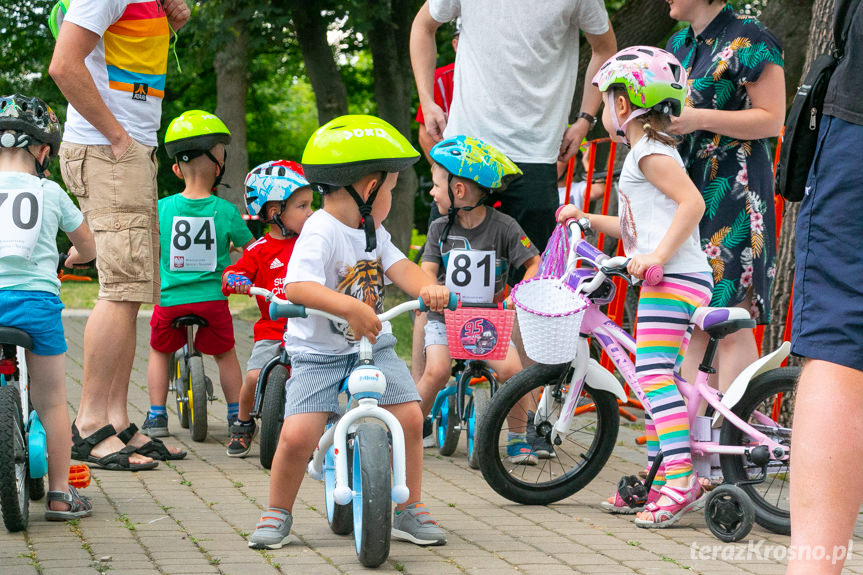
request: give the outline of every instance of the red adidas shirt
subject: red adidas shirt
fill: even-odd
[[[255,286],[267,289],[282,298],[284,294],[283,286],[288,263],[298,236],[287,239],[275,239],[268,234],[248,246],[237,263],[226,268],[224,272],[246,276]],[[254,324],[254,340],[282,340],[287,319],[274,320],[270,319],[267,302],[262,298],[256,298],[262,317]],[[222,292],[228,295],[225,285]]]
[[[453,96],[454,74],[454,63],[436,69],[434,79],[434,101],[443,109],[444,113],[448,116]],[[417,110],[416,121],[424,125],[424,117],[421,106]]]

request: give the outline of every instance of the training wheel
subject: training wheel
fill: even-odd
[[[750,498],[741,488],[731,484],[723,484],[716,488],[707,495],[704,509],[707,526],[714,535],[723,542],[734,542],[739,541],[748,535],[754,523],[755,510]]]

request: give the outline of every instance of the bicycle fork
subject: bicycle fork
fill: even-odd
[[[576,357],[572,363],[572,375],[570,379],[560,415],[550,431],[547,440],[553,445],[560,445],[561,441],[560,437],[564,436],[568,433],[584,384],[588,369],[589,357],[589,348],[586,338],[580,336]],[[548,421],[553,409],[553,386],[546,386],[537,407],[534,422],[539,433],[542,423]]]

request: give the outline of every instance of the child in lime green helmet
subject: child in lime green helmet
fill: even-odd
[[[157,438],[168,435],[166,404],[169,378],[169,358],[186,343],[186,328],[173,325],[174,320],[183,315],[198,315],[208,323],[197,329],[194,345],[202,353],[213,356],[219,369],[220,381],[228,408],[227,416],[229,428],[237,417],[242,376],[234,345],[233,325],[226,298],[221,289],[221,274],[230,263],[229,251],[232,245],[245,247],[254,239],[235,205],[212,194],[224,172],[226,145],[230,143],[230,132],[218,116],[199,110],[191,110],[174,119],[166,129],[165,148],[175,162],[171,169],[185,184],[184,191],[159,200],[161,298],[152,315],[148,377],[150,407],[141,431],[152,439],[137,452],[155,459],[182,459],[186,452],[169,449]]]
[[[383,312],[383,286],[390,281],[414,298],[420,295],[432,310],[442,311],[450,295],[397,249],[381,223],[388,215],[398,172],[414,164],[420,155],[393,126],[375,117],[358,115],[338,117],[320,128],[311,136],[301,159],[306,178],[323,196],[323,207],[306,220],[289,263],[284,288],[285,298],[295,303],[326,311],[348,319],[349,328],[341,329],[320,318],[290,319],[285,336],[285,349],[292,358],[292,375],[287,391],[285,416],[278,447],[271,469],[269,507],[249,540],[249,547],[278,549],[288,541],[293,518],[291,512],[308,462],[332,412],[339,413],[338,392],[340,381],[357,363],[359,340],[365,335],[374,345],[374,364],[385,373],[387,386],[379,405],[392,412],[404,429],[407,483],[411,495],[406,503],[398,506],[392,526],[392,537],[422,545],[444,545],[447,537],[420,502],[422,467],[422,418],[417,391],[407,366],[394,352],[395,338],[388,323],[382,325],[375,314]]]

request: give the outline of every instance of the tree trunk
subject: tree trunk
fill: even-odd
[[[381,15],[379,6],[371,15],[368,41],[373,60],[374,93],[379,116],[393,125],[409,139],[412,116],[411,111],[411,98],[414,87],[409,54],[409,40],[411,24],[418,8],[417,2],[410,0],[391,0],[389,14]],[[396,247],[408,253],[414,217],[414,199],[418,184],[416,171],[412,167],[400,173],[398,183],[393,192],[392,208],[387,219],[387,229],[391,234]]]
[[[813,13],[812,0],[771,0],[760,14],[759,18],[780,41],[784,51],[784,63],[787,105],[790,105],[800,81],[807,53],[809,32]]]
[[[346,88],[334,59],[332,50],[327,39],[327,21],[323,18],[320,0],[305,0],[293,3],[291,16],[295,33],[303,58],[305,68],[315,95],[318,114],[318,120],[321,125],[336,117],[346,114],[348,110]]]
[[[248,169],[248,159],[246,133],[246,99],[248,79],[247,74],[249,56],[248,49],[248,33],[245,21],[238,18],[227,32],[228,41],[217,53],[214,59],[217,89],[217,105],[215,113],[226,125],[231,132],[232,140],[228,150],[223,181],[227,186],[219,190],[220,196],[237,205],[241,212],[245,212],[244,189],[244,182]]]
[[[771,323],[766,328],[763,349],[767,351],[775,349],[783,340],[784,326],[793,284],[794,266],[794,246],[795,226],[800,203],[786,202],[784,210],[784,214],[777,253],[776,272],[771,305],[772,309]],[[807,45],[808,50],[800,82],[817,56],[828,51],[828,47],[833,37],[832,28],[834,0],[815,0],[812,9],[812,16]]]
[[[634,45],[647,45],[664,47],[665,39],[675,26],[676,21],[669,17],[669,9],[666,3],[653,0],[629,0],[615,13],[611,20],[613,30],[616,36],[619,49]],[[592,54],[589,43],[582,38],[579,54],[579,69],[580,76],[575,89],[570,115],[570,122],[574,121],[580,109],[582,95],[585,80],[591,81],[583,77]],[[600,122],[592,135],[599,137],[605,134]]]

